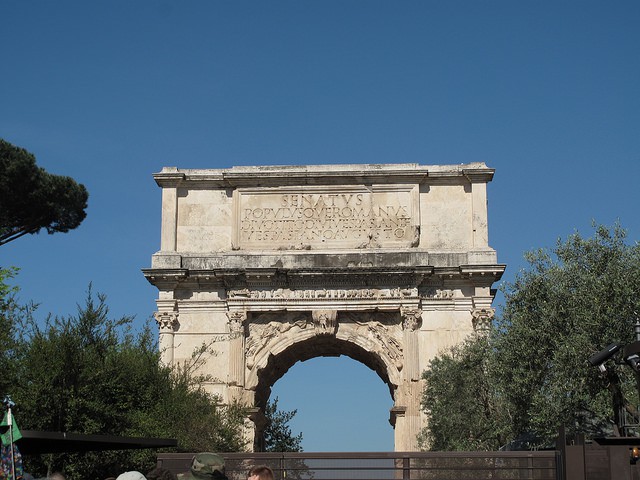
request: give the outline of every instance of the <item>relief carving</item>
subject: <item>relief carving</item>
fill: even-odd
[[[366,335],[375,343],[374,351],[380,355],[389,357],[394,363],[397,369],[400,370],[403,368],[403,349],[400,341],[393,337],[395,336],[390,332],[388,327],[377,322],[371,322],[366,325]]]
[[[245,354],[248,368],[250,369],[254,367],[256,356],[257,358],[264,349],[270,350],[269,345],[274,342],[276,342],[285,334],[291,330],[301,330],[306,329],[310,322],[307,314],[299,312],[265,312],[251,318],[248,325],[248,336],[245,343]]]
[[[450,289],[446,289],[428,288],[424,293],[424,298],[437,299],[443,299],[441,300],[451,299],[455,297],[455,291]]]
[[[402,333],[397,325],[399,320],[397,312],[361,312],[341,312],[340,324],[346,326],[344,334],[346,340],[360,345],[367,350],[374,352],[380,356],[389,358],[399,372],[403,367],[403,352],[402,339],[397,337]]]
[[[327,288],[293,290],[286,288],[255,290],[250,290],[246,288],[228,290],[228,295],[230,299],[277,300],[284,299],[289,300],[308,299],[312,300],[351,299],[373,299],[394,298],[417,297],[418,293],[417,287],[404,288],[397,287],[393,288],[375,288],[353,289],[325,289]]]
[[[350,321],[360,326],[366,326],[371,322],[376,322],[383,325],[393,325],[399,322],[397,312],[374,312],[360,311],[358,312],[347,312],[341,313],[341,316]]]

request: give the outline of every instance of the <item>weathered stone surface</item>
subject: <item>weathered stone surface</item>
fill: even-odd
[[[474,332],[486,328],[493,312],[491,287],[505,269],[488,243],[486,189],[494,171],[481,163],[463,165],[426,166],[413,164],[240,167],[218,170],[182,170],[169,166],[153,176],[163,191],[161,249],[152,256],[151,268],[142,270],[149,281],[159,289],[156,317],[160,327],[160,344],[165,362],[183,362],[203,343],[211,346],[202,369],[214,378],[209,388],[226,402],[241,401],[252,407],[250,436],[254,446],[260,445],[261,414],[273,385],[296,362],[319,356],[347,355],[371,367],[388,386],[394,403],[389,416],[395,430],[395,450],[415,450],[417,433],[426,422],[420,409],[421,373],[435,355]]]

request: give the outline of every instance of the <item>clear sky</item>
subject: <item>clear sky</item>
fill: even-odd
[[[521,255],[532,248],[548,247],[576,230],[590,237],[592,221],[609,226],[618,220],[634,241],[639,239],[640,123],[640,3],[636,1],[375,1],[128,1],[4,0],[0,8],[0,137],[31,151],[46,171],[73,177],[90,191],[88,217],[78,229],[67,234],[27,236],[0,248],[0,265],[20,266],[21,299],[40,303],[39,316],[75,314],[91,281],[95,292],[105,293],[113,316],[134,315],[139,325],[151,318],[158,292],[142,276],[160,242],[160,192],[151,175],[166,166],[185,168],[226,168],[236,165],[378,163],[455,164],[482,161],[497,171],[488,191],[490,243],[507,269],[503,279],[509,281],[525,264]],[[391,451],[394,442],[388,419],[392,402],[387,388],[372,371],[348,358],[318,358],[294,366],[274,387],[281,409],[299,409],[292,428],[303,433],[305,451]]]

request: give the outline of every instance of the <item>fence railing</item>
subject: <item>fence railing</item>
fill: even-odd
[[[559,452],[555,451],[519,452],[375,452],[353,453],[349,452],[317,453],[224,453],[226,472],[230,480],[246,480],[248,469],[255,465],[267,465],[274,470],[276,480],[526,480],[562,480],[562,466]],[[167,468],[176,473],[187,471],[193,454],[158,454],[158,465]]]

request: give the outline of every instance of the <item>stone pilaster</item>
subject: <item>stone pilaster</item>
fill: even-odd
[[[419,389],[420,383],[418,334],[422,321],[422,310],[418,308],[401,308],[404,346],[404,380],[398,391],[397,398],[401,403],[395,402],[404,409],[396,427],[396,432],[400,434],[402,439],[395,437],[401,444],[396,444],[396,450],[413,451],[418,450],[417,437],[420,431],[421,420],[420,413],[420,394]]]
[[[487,181],[491,174],[485,169],[467,168],[463,170],[465,175],[471,184],[472,210],[472,216],[473,248],[482,250],[489,248],[488,241],[488,218],[487,195]]]
[[[264,412],[261,408],[255,407],[250,409],[248,417],[250,421],[247,423],[247,427],[245,433],[245,438],[250,439],[253,443],[253,452],[260,452],[264,451],[264,433],[268,421]]]
[[[175,252],[177,247],[178,217],[178,190],[177,185],[184,175],[178,172],[178,169],[174,167],[166,167],[162,169],[163,177],[170,182],[162,190],[162,223],[160,237],[160,251],[165,252]]]
[[[170,365],[173,363],[174,353],[174,335],[179,325],[178,320],[178,313],[174,311],[159,311],[154,313],[154,317],[159,326],[159,346],[161,354],[161,361],[166,365]]]
[[[395,451],[419,451],[417,438],[421,428],[422,422],[420,408],[420,401],[424,385],[422,381],[405,381],[398,388],[396,392],[396,399],[395,404],[391,411],[391,422],[395,430]]]
[[[403,369],[406,380],[413,381],[419,380],[420,375],[419,368],[418,335],[418,330],[422,321],[422,311],[418,308],[401,308],[402,325],[403,329],[404,351],[404,367]]]
[[[246,311],[232,311],[227,313],[230,334],[229,357],[229,377],[228,384],[231,386],[244,386],[245,354],[244,356],[245,344],[244,322],[248,319]]]

